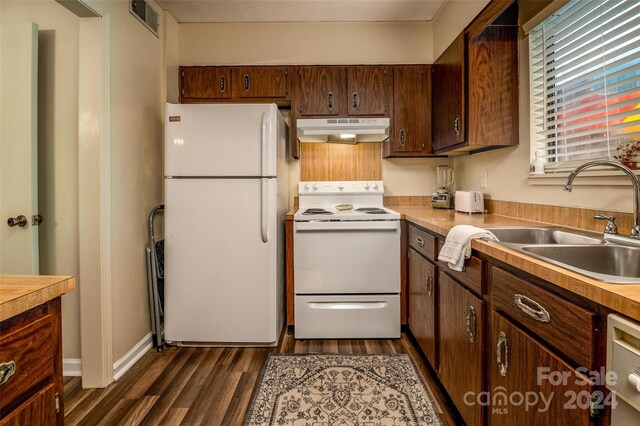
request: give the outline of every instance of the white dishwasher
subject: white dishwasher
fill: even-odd
[[[607,388],[614,393],[616,404],[612,408],[611,426],[635,426],[640,425],[640,324],[626,317],[616,314],[609,314],[608,319],[607,346],[607,371],[616,373],[618,379],[607,381]]]

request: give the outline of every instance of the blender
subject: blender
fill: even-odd
[[[431,204],[433,208],[451,209],[454,208],[454,198],[453,189],[454,173],[452,168],[447,165],[441,165],[436,167],[436,176],[438,189],[433,195]]]

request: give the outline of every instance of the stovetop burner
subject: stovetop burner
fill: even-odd
[[[355,211],[362,212],[368,214],[388,214],[386,213],[388,212],[381,208],[377,207],[365,207],[361,208],[355,209]]]
[[[321,208],[308,208],[301,213],[304,215],[320,215],[324,214],[328,215],[332,215],[334,213]]]

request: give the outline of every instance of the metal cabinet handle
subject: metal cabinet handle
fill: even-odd
[[[333,93],[331,91],[328,93],[327,100],[327,105],[329,110],[331,110],[333,109],[334,97]]]
[[[541,322],[546,323],[550,322],[550,315],[548,311],[537,302],[526,296],[519,294],[514,294],[514,301],[517,307],[521,309],[524,313],[533,318]]]
[[[416,241],[420,247],[424,247],[425,243],[424,239],[422,237],[416,236]]]
[[[506,334],[502,331],[500,331],[497,344],[496,355],[496,360],[498,365],[499,371],[502,376],[506,376],[508,372],[508,345],[507,338]],[[504,357],[502,354],[504,350]]]
[[[359,96],[357,92],[354,92],[352,95],[352,106],[354,110],[357,110],[359,107],[360,101]]]
[[[472,306],[468,306],[466,316],[466,324],[467,334],[470,342],[473,343],[475,342],[477,324],[475,308]]]
[[[456,117],[454,121],[454,128],[456,135],[456,136],[460,136],[460,116],[458,115],[456,115]]]
[[[225,92],[226,88],[226,77],[223,75],[220,76],[219,84],[220,92],[223,93]]]
[[[16,365],[14,361],[10,361],[8,362],[0,363],[0,386],[1,386],[8,381],[10,377],[14,375],[16,371]]]
[[[400,145],[405,145],[406,139],[406,133],[405,129],[401,129],[400,132]]]
[[[28,222],[27,218],[23,215],[20,215],[16,217],[15,218],[11,217],[7,220],[7,223],[9,227],[13,227],[18,226],[23,228],[27,226]]]
[[[429,269],[426,281],[426,288],[428,297],[430,297],[432,296],[433,288],[433,277],[431,271]]]
[[[244,74],[243,81],[244,91],[247,92],[249,91],[250,87],[250,78],[248,74]]]

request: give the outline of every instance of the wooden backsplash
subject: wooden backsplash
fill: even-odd
[[[355,145],[330,143],[301,143],[300,163],[300,181],[319,181],[382,180],[381,162],[382,156],[381,143],[360,143]]]

